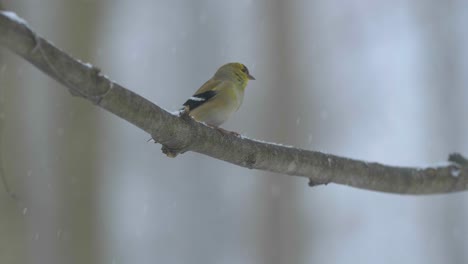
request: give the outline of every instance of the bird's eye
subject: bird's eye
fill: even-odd
[[[248,73],[248,70],[246,66],[243,66],[241,70],[243,71],[241,72]]]

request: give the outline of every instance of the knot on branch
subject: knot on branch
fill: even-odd
[[[468,159],[467,159],[462,155],[459,153],[453,153],[449,155],[449,162],[455,163],[453,164],[456,165],[452,167],[450,173],[452,177],[459,178],[461,173],[462,173],[462,169],[466,169],[468,166]]]
[[[308,186],[311,187],[313,187],[321,185],[326,185],[330,182],[321,182],[314,180],[311,178],[309,178]]]
[[[162,151],[167,157],[174,158],[178,155],[181,154],[185,153],[187,149],[185,148],[171,148],[165,145],[163,145],[161,149]]]
[[[190,145],[192,140],[189,138],[184,138],[187,140],[183,141],[178,140],[179,137],[175,133],[183,133],[179,130],[175,129],[170,132],[165,134],[168,136],[162,137],[159,132],[159,137],[151,136],[155,143],[160,143],[162,146],[161,150],[167,157],[174,158],[178,155],[184,153],[189,150]],[[187,122],[191,122],[195,121],[190,117],[188,106],[180,110],[178,114],[179,118]]]
[[[468,166],[468,159],[467,159],[462,155],[459,153],[453,153],[451,154],[450,154],[448,159],[449,161],[454,163],[462,167]]]

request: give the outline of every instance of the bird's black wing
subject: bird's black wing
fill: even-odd
[[[214,97],[217,93],[216,91],[211,90],[209,91],[204,92],[197,94],[196,94],[191,97],[182,105],[187,106],[188,106],[190,111],[200,106],[206,102],[210,99]]]

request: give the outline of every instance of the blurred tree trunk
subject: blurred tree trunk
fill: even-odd
[[[294,73],[297,72],[297,60],[301,53],[294,39],[298,33],[297,26],[301,18],[296,16],[294,11],[301,8],[302,2],[264,1],[259,9],[263,12],[260,16],[266,15],[265,21],[266,29],[265,38],[260,45],[268,48],[263,50],[262,57],[267,58],[266,69],[260,69],[272,78],[264,80],[262,87],[268,87],[268,97],[264,98],[258,107],[258,111],[267,111],[262,116],[269,116],[270,120],[266,121],[261,133],[265,139],[277,142],[284,142],[288,144],[300,144],[305,143],[303,136],[304,131],[298,131],[299,123],[308,121],[301,120],[299,110],[308,96],[302,89],[303,85],[299,79],[295,79]],[[260,173],[266,175],[259,180],[258,187],[254,200],[259,201],[257,210],[261,212],[257,225],[259,253],[257,263],[305,263],[306,254],[305,243],[303,234],[306,228],[310,228],[310,223],[304,226],[303,201],[299,188],[303,188],[304,180],[282,177],[269,173]]]
[[[461,121],[466,119],[466,100],[467,90],[463,79],[466,69],[463,62],[468,57],[464,52],[467,42],[462,33],[466,27],[463,22],[466,15],[465,8],[466,2],[455,0],[441,2],[435,1],[413,3],[421,31],[423,42],[425,46],[423,69],[427,87],[427,94],[422,98],[427,98],[427,123],[429,128],[424,130],[433,132],[428,136],[431,140],[427,146],[428,160],[438,160],[447,153],[461,151],[466,141],[466,122]],[[462,195],[453,195],[430,207],[438,210],[426,210],[432,214],[423,218],[431,220],[426,223],[428,242],[433,236],[445,238],[435,242],[435,248],[445,263],[468,263],[466,238],[468,234],[466,226],[467,216],[463,209],[465,202]]]
[[[5,159],[7,175],[14,190],[20,197],[16,216],[6,218],[10,223],[1,226],[8,227],[10,239],[5,239],[1,242],[9,242],[8,251],[18,261],[7,262],[2,253],[2,263],[96,263],[95,210],[95,186],[98,142],[96,130],[97,125],[97,110],[88,103],[78,99],[74,99],[55,82],[24,61],[14,67],[14,59],[3,67],[4,74],[8,74],[8,81],[1,91],[6,107],[5,112],[7,117],[4,138],[7,143],[1,148],[7,155]],[[92,60],[97,14],[100,6],[93,1],[64,1],[50,0],[45,2],[12,2],[8,9],[13,10],[30,22],[43,35],[74,55],[85,60]],[[22,219],[26,220],[26,227],[22,226]],[[47,5],[54,8],[39,8]]]
[[[2,183],[0,194],[0,210],[1,214],[0,221],[0,255],[0,262],[13,264],[26,263],[26,255],[24,254],[26,230],[26,226],[22,212],[21,206],[12,199],[6,191],[6,187]],[[7,51],[1,49],[0,54],[0,172],[11,188],[14,190],[17,182],[14,178],[12,166],[7,165],[7,153],[12,153],[14,149],[14,144],[7,143],[8,139],[12,131],[5,126],[10,126],[12,122],[15,122],[16,118],[7,118],[7,114],[12,113],[13,105],[10,100],[15,97],[15,89],[8,89],[14,85],[14,81],[7,76],[15,74],[11,70],[16,68],[11,66],[14,60],[8,59],[4,56]],[[0,2],[0,10],[3,10],[4,7],[2,2]]]
[[[207,71],[203,70],[201,73],[198,69],[206,69],[208,65],[213,65],[211,60],[216,57],[216,51],[220,46],[220,41],[223,37],[224,32],[219,32],[208,26],[202,30],[201,27],[206,11],[202,8],[209,5],[208,1],[203,0],[201,1],[191,1],[183,8],[180,11],[184,12],[183,19],[189,40],[180,45],[180,49],[184,51],[188,51],[188,56],[183,60],[187,62],[175,67],[184,73],[184,79],[190,81],[188,90],[185,90],[188,95],[194,92],[202,83],[193,82],[195,80],[200,80],[200,76],[205,76]],[[222,198],[214,200],[213,197],[223,197],[222,178],[218,177],[203,177],[207,175],[211,175],[213,168],[212,162],[200,156],[196,156],[186,161],[184,167],[185,175],[190,176],[173,180],[182,181],[176,184],[185,190],[180,193],[180,198],[183,202],[179,209],[185,214],[200,217],[204,223],[209,222],[215,208],[222,208],[225,203]],[[207,241],[203,240],[193,244],[178,254],[181,257],[176,259],[178,259],[185,263],[214,263],[218,262],[223,258],[222,254],[226,249],[222,248],[222,242],[223,238],[219,237],[220,244],[214,245],[207,252],[206,247]],[[193,219],[189,218],[173,219],[174,223],[181,227],[180,231],[186,235],[189,239],[206,237],[207,228],[215,234],[222,234],[223,232],[218,224],[213,224],[209,227],[199,223],[200,228],[193,228],[194,224]],[[204,57],[204,54],[210,54],[214,55],[210,57]],[[176,27],[170,29],[175,31]],[[213,36],[219,36],[214,39]],[[214,50],[209,51],[210,48]],[[208,78],[208,76],[202,78]]]
[[[62,263],[96,263],[99,259],[96,228],[99,224],[96,216],[97,204],[98,176],[99,152],[98,124],[99,120],[98,109],[90,106],[87,102],[73,98],[67,94],[62,94],[55,99],[59,104],[55,115],[53,127],[56,128],[56,135],[53,139],[53,153],[56,153],[57,165],[54,169],[56,186],[58,195],[59,224],[56,235],[60,242],[59,247],[61,254]],[[77,57],[92,62],[96,62],[94,56],[98,47],[95,46],[101,6],[100,1],[64,1],[61,12],[66,18],[58,33],[63,46]]]
[[[50,130],[53,113],[51,108],[54,103],[50,100],[54,93],[49,89],[44,88],[53,85],[53,81],[45,77],[36,69],[25,62],[11,59],[5,67],[5,76],[11,80],[6,87],[5,131],[4,138],[5,145],[4,152],[9,154],[5,156],[6,175],[13,191],[19,195],[18,214],[23,217],[25,224],[23,228],[25,242],[20,252],[13,252],[23,260],[21,263],[58,263],[57,248],[58,242],[55,236],[57,225],[57,198],[53,174],[49,169],[52,163],[50,152],[51,145]],[[14,11],[28,19],[34,19],[32,7],[25,3],[16,2],[10,2],[6,8]],[[34,15],[41,16],[46,16],[39,11]],[[9,243],[14,243],[13,239],[6,239]]]

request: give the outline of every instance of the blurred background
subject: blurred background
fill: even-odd
[[[160,152],[160,146],[147,142],[148,134],[86,101],[71,97],[66,89],[23,60],[4,49],[0,49],[0,125],[2,168],[11,187],[20,199],[16,203],[0,188],[0,263],[105,263],[116,264],[139,263],[269,263],[468,263],[468,193],[425,196],[405,196],[380,193],[331,184],[324,187],[308,188],[306,179],[246,169],[191,152],[170,160]],[[248,137],[322,151],[343,156],[401,166],[427,166],[440,164],[454,150],[468,155],[468,110],[466,103],[468,96],[468,1],[338,0],[293,1],[245,0],[175,0],[171,1],[131,0],[3,0],[3,5],[25,19],[39,34],[82,61],[92,63],[117,82],[169,110],[175,110],[224,63],[234,61],[245,63],[257,79],[248,85],[243,106],[223,127]]]

